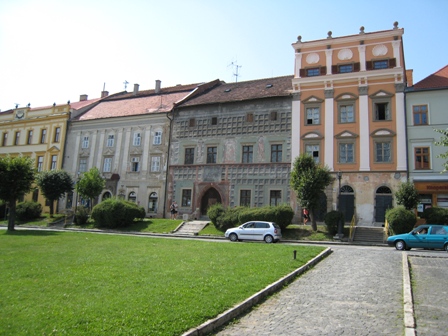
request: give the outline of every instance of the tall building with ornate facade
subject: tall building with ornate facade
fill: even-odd
[[[295,53],[295,69],[292,81],[293,96],[292,111],[292,160],[302,153],[309,153],[316,162],[327,165],[335,178],[333,185],[326,191],[327,211],[339,208],[343,211],[347,223],[355,216],[356,225],[367,226],[381,226],[384,222],[386,209],[392,206],[394,193],[400,182],[406,180],[407,171],[405,105],[404,93],[406,80],[402,38],[404,30],[395,23],[393,29],[366,33],[362,26],[358,34],[333,38],[331,31],[325,39],[303,42],[301,35],[293,45]]]

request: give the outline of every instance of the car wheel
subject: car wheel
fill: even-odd
[[[238,241],[238,237],[237,234],[233,233],[232,232],[229,236],[230,241],[234,242]]]
[[[447,253],[448,251],[448,244],[445,244],[444,248]]]
[[[396,249],[401,251],[406,249],[406,245],[404,241],[400,240],[399,240],[395,242],[395,247]]]
[[[265,242],[268,243],[273,243],[274,240],[272,236],[270,235],[266,235],[264,239]]]

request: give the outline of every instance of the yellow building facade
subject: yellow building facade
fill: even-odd
[[[395,22],[394,29],[367,33],[362,26],[358,34],[340,37],[333,37],[330,31],[325,39],[303,42],[301,37],[292,45],[295,51],[295,73],[292,82],[293,89],[292,124],[292,161],[302,153],[309,153],[318,163],[328,166],[335,179],[333,185],[326,192],[327,211],[339,208],[345,215],[346,222],[350,222],[354,217],[357,225],[370,226],[382,226],[386,209],[392,206],[393,196],[401,181],[406,180],[407,163],[406,152],[406,133],[404,93],[406,82],[402,36],[404,32]]]
[[[0,112],[0,156],[17,156],[21,155],[31,157],[34,161],[35,166],[37,171],[54,170],[62,168],[62,163],[67,129],[67,125],[70,115],[70,104],[34,108],[26,107]],[[38,189],[37,188],[25,196],[25,200],[33,200],[39,202],[43,207],[43,212],[49,212],[49,207]]]

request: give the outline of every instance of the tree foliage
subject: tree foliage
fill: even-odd
[[[73,179],[66,171],[62,170],[52,170],[50,171],[46,171],[40,172],[37,176],[36,182],[40,189],[44,197],[49,201],[50,207],[50,217],[52,217],[54,212],[54,202],[63,196],[67,192],[73,191]]]
[[[82,198],[90,199],[90,206],[92,206],[92,200],[96,197],[100,195],[105,186],[105,180],[101,175],[99,170],[95,166],[88,171],[84,173],[76,185],[76,191],[80,194]]]
[[[409,181],[406,182],[402,183],[399,187],[398,191],[395,194],[396,200],[398,205],[400,205],[404,206],[406,210],[410,210],[415,209],[419,201],[419,194],[413,183]]]
[[[326,187],[332,183],[333,179],[330,174],[329,167],[323,167],[315,163],[314,159],[309,154],[302,154],[294,160],[293,168],[291,173],[290,184],[292,189],[296,192],[297,198],[301,206],[309,209],[312,221],[312,227],[315,232],[317,230],[317,226],[314,213],[319,207],[319,201],[321,192],[323,192]]]
[[[435,131],[442,134],[439,141],[434,143],[437,145],[440,146],[448,147],[448,129],[444,130],[435,129]],[[441,158],[442,158],[447,160],[444,164],[444,168],[443,172],[447,172],[448,171],[448,149],[446,153],[440,154],[436,157]]]
[[[16,157],[5,156],[7,157],[0,157],[0,198],[6,202],[10,210],[8,221],[8,231],[14,231],[16,211],[16,203],[19,198],[22,197],[31,190],[35,177],[34,159],[22,156]]]

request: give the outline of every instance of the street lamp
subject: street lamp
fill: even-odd
[[[340,206],[341,190],[341,186],[342,172],[340,171],[337,172],[338,184],[338,196],[337,209],[340,213]],[[341,240],[344,235],[343,232],[343,225],[344,221],[343,220],[339,220],[338,225],[338,236]]]

